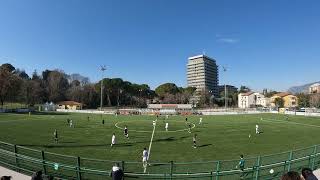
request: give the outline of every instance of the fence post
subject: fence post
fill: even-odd
[[[125,161],[121,161],[121,164],[123,172],[125,171]]]
[[[18,159],[17,151],[17,147],[18,146],[14,145],[14,150],[13,148],[15,155],[15,162],[17,171],[20,172],[19,164]]]
[[[125,161],[121,161],[121,164],[122,168],[124,174],[125,171]],[[124,176],[123,179],[125,179]]]
[[[217,162],[216,173],[216,180],[220,179],[219,178],[220,165],[220,161]]]
[[[77,180],[81,180],[81,174],[80,161],[80,157],[77,157],[77,168],[76,166],[77,172]]]
[[[173,161],[170,161],[170,180],[172,180],[173,172],[173,168],[174,164]]]
[[[311,169],[314,170],[315,166],[315,162],[317,153],[317,149],[318,145],[315,145],[314,148],[313,152],[313,156],[312,160]]]
[[[255,179],[258,180],[259,179],[259,175],[260,167],[261,156],[258,156],[257,160],[256,169],[256,175]]]
[[[289,172],[291,169],[291,163],[293,155],[293,151],[290,151],[289,155],[288,166],[287,171]]]
[[[45,158],[44,151],[41,151],[42,162],[43,168],[43,172],[46,176],[47,172],[46,169],[46,165]]]

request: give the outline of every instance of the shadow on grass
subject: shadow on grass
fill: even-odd
[[[76,148],[93,147],[110,147],[110,144],[82,144],[84,145],[72,144],[76,142],[61,142],[57,144],[47,145],[39,145],[23,144],[19,144],[19,146],[29,147],[44,148]],[[123,143],[121,144],[116,144],[115,147],[129,147],[134,145],[131,143]]]
[[[170,141],[168,142],[173,141],[177,140],[173,137],[167,137],[169,138],[159,139],[154,140],[154,142],[157,142]]]
[[[34,111],[36,112],[33,112],[32,111],[31,116],[34,115],[70,115],[70,113],[56,112],[40,112]],[[23,114],[27,115],[30,113],[28,112],[6,112],[1,114],[7,114],[5,113],[12,114]]]
[[[200,148],[211,146],[213,145],[211,144],[206,144],[198,146]]]
[[[109,144],[75,144],[78,142],[72,141],[61,141],[57,144],[49,144],[45,145],[37,144],[18,144],[18,146],[30,147],[43,148],[73,148],[92,147],[108,147],[111,145]],[[141,144],[150,143],[149,139],[145,141],[130,142],[126,143],[116,144],[115,147],[129,147],[137,144]],[[184,136],[179,138],[178,139],[174,137],[171,137],[159,139],[154,140],[154,142],[170,142],[177,141],[183,139],[188,138],[188,136]],[[207,144],[203,145],[198,147],[201,147],[211,146],[213,144]]]
[[[70,115],[70,113],[58,112],[39,112],[35,111],[37,112],[32,112],[32,115]]]

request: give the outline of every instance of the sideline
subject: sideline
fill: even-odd
[[[155,125],[153,126],[153,130],[150,142],[148,150],[148,156],[147,160],[148,162],[150,158],[150,154],[153,140],[156,127],[157,123],[157,120],[155,120]],[[146,172],[148,164],[147,165],[147,166],[144,167],[144,173],[146,173]]]

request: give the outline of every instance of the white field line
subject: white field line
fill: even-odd
[[[168,130],[170,131],[156,131],[159,132],[164,132],[169,133],[180,132],[187,131],[190,129],[188,128],[184,129],[181,129],[172,131]],[[149,133],[153,131],[136,130],[132,129],[131,129],[129,130],[133,132],[144,133]],[[119,129],[124,130],[124,128],[119,126],[119,124],[125,123],[127,121],[120,121],[122,122],[117,122],[115,125],[115,127]],[[191,130],[192,129],[193,129],[197,126],[193,123],[189,123],[191,124],[192,124]],[[179,121],[169,121],[172,122],[181,122]]]
[[[320,128],[320,126],[308,124],[301,123],[295,122],[291,122],[290,120],[286,121],[274,119],[270,119],[266,118],[268,119],[262,119],[262,121],[268,122],[279,123],[292,124],[306,126]]]
[[[156,119],[155,121],[155,125],[153,126],[153,130],[150,142],[148,150],[148,155],[147,160],[148,162],[150,158],[150,154],[153,140],[155,132],[157,121]],[[147,166],[144,168],[144,174],[146,172]]]

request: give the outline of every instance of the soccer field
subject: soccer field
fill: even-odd
[[[320,143],[320,120],[319,118],[298,116],[289,116],[288,121],[284,115],[268,114],[260,114],[256,115],[205,116],[188,116],[188,122],[185,121],[186,116],[170,116],[166,121],[164,116],[159,117],[157,122],[150,152],[150,161],[161,162],[167,162],[171,161],[180,162],[191,162],[236,159],[242,154],[247,157],[277,153],[300,148],[308,147]],[[29,116],[26,114],[6,114],[2,113],[0,116],[0,141],[8,142],[14,144],[61,154],[100,159],[126,161],[141,161],[142,151],[144,147],[149,147],[153,128],[152,123],[156,118],[155,116],[127,116],[76,114],[61,114],[57,113],[47,114],[33,114]],[[57,128],[60,143],[54,144],[53,133]],[[110,148],[112,133],[116,133],[116,145]],[[193,148],[192,136],[197,133],[197,149]],[[125,138],[122,128],[126,125],[129,131],[129,139]],[[67,123],[67,118],[72,119],[75,127],[70,127]],[[262,134],[255,134],[255,127],[257,123]],[[167,132],[165,129],[165,123],[169,122],[169,128]],[[191,133],[188,132],[188,123],[192,126]],[[199,126],[199,118],[203,117],[203,123]],[[102,119],[106,121],[102,125]]]

